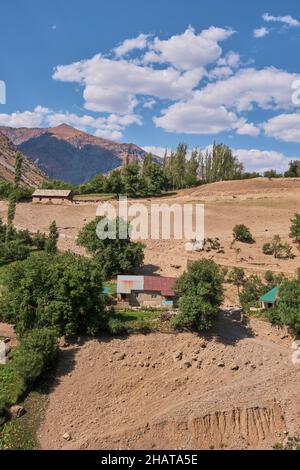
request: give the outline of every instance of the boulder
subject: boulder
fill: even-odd
[[[20,418],[25,412],[25,408],[19,405],[14,405],[12,406],[11,406],[9,411],[10,413],[11,418]]]

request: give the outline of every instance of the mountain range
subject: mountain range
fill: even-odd
[[[0,127],[0,131],[25,155],[32,160],[33,164],[41,170],[48,176],[55,179],[60,179],[75,184],[80,184],[87,181],[99,173],[107,173],[116,168],[122,166],[126,159],[135,157],[141,162],[146,154],[143,149],[134,144],[119,143],[106,139],[94,136],[65,124],[58,125],[60,126],[49,128],[22,128]]]

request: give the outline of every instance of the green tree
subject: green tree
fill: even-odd
[[[284,176],[287,177],[300,177],[300,161],[298,160],[294,160],[289,162],[289,169],[285,172]]]
[[[17,200],[15,192],[12,192],[9,197],[9,201],[7,217],[6,236],[6,243],[8,243],[11,239],[14,228],[14,221],[15,217]]]
[[[191,158],[186,163],[185,184],[185,186],[190,187],[196,186],[198,183],[198,178],[199,160],[198,153],[197,149],[194,149],[191,154]]]
[[[116,194],[118,195],[123,193],[124,191],[124,186],[122,181],[122,177],[121,170],[117,169],[115,170],[114,170],[108,175],[107,180],[107,191],[111,193]]]
[[[102,290],[102,273],[100,264],[92,260],[68,252],[60,255],[49,255],[45,253],[37,253],[23,261],[10,266],[5,281],[5,285],[1,299],[1,316],[8,322],[16,325],[16,331],[21,335],[32,329],[45,327],[54,328],[59,335],[80,333],[97,334],[102,326],[104,319],[104,298]]]
[[[263,283],[260,277],[256,275],[251,275],[245,282],[242,290],[239,295],[240,300],[242,307],[246,310],[251,306],[258,305],[259,298],[266,292],[266,287]]]
[[[57,243],[59,236],[57,226],[55,221],[53,221],[50,225],[49,230],[49,234],[46,240],[45,247],[45,251],[49,254],[56,254],[57,252]]]
[[[300,213],[296,213],[291,221],[290,233],[289,235],[296,243],[300,244]]]
[[[229,273],[228,278],[229,282],[231,282],[237,287],[238,295],[240,294],[240,288],[245,282],[245,273],[244,269],[239,267],[236,267]]]
[[[187,271],[179,279],[176,284],[176,289],[180,297],[179,304],[180,312],[178,316],[174,318],[173,323],[175,327],[186,327],[195,329],[199,331],[207,329],[212,325],[220,308],[221,303],[223,299],[223,287],[222,289],[223,276],[219,267],[214,261],[203,259],[190,265]]]
[[[88,253],[92,254],[98,261],[102,268],[105,276],[110,276],[122,273],[130,273],[136,268],[142,265],[144,256],[143,251],[143,244],[132,242],[130,238],[130,225],[125,223],[122,219],[118,218],[110,222],[115,228],[115,236],[112,240],[111,238],[100,239],[97,234],[97,225],[105,221],[105,217],[96,217],[93,221],[84,226],[79,233],[77,240],[77,244],[84,247]],[[120,229],[124,234],[124,239],[120,234]]]
[[[125,194],[130,197],[134,197],[141,196],[145,194],[145,184],[143,179],[141,176],[140,171],[141,169],[139,163],[136,159],[130,162],[128,158],[127,158],[126,162],[122,170],[122,181],[124,189]]]
[[[146,190],[147,195],[159,195],[164,185],[164,179],[163,170],[160,164],[155,162],[152,154],[146,154],[143,164],[143,176],[145,184]]]
[[[15,183],[15,187],[18,187],[22,177],[22,173],[23,157],[22,153],[18,151],[17,153],[16,151],[15,169],[15,180],[14,178]]]
[[[277,304],[275,309],[271,309],[267,311],[267,315],[271,322],[276,324],[285,325],[289,327],[293,333],[298,334],[300,331],[300,279],[294,280],[286,280],[281,284],[279,288],[279,292]]]

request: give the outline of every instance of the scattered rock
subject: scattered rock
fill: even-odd
[[[201,369],[202,367],[202,361],[198,361],[197,366],[198,369]]]
[[[174,353],[173,357],[174,361],[178,361],[182,360],[183,356],[183,355],[182,351],[178,351]]]
[[[21,406],[18,405],[14,405],[10,407],[10,414],[12,418],[20,418],[25,412],[25,408]]]
[[[125,353],[121,353],[117,355],[116,354],[116,359],[117,361],[121,361],[125,359],[126,358],[126,354]]]
[[[239,366],[235,364],[231,366],[230,369],[234,371],[235,371],[239,370]]]
[[[191,367],[192,367],[192,363],[188,361],[186,361],[183,363],[183,367],[187,369]]]
[[[64,434],[63,437],[64,440],[69,441],[71,440],[71,437],[70,432],[69,434],[68,432]]]
[[[219,362],[218,362],[217,366],[221,368],[225,367],[225,363],[221,361]]]

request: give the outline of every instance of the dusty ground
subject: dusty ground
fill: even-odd
[[[254,319],[249,325],[238,316],[224,313],[214,331],[208,336],[199,336],[195,334],[153,334],[146,336],[138,335],[123,339],[83,340],[81,344],[69,346],[61,352],[56,382],[51,391],[45,419],[38,433],[41,449],[206,449],[211,448],[258,449],[271,448],[276,442],[284,442],[287,435],[294,436],[300,433],[300,366],[293,366],[291,359],[290,339],[266,323]],[[71,440],[63,439],[66,432]]]
[[[117,448],[222,448],[269,448],[288,435],[300,435],[300,369],[291,363],[291,338],[282,339],[282,334],[271,328],[269,324],[253,319],[249,325],[224,315],[206,347],[202,349],[202,339],[193,334],[135,336],[125,339],[89,340],[62,350],[56,383],[51,391],[45,421],[39,431],[40,444],[43,449],[80,448],[94,449]],[[270,270],[293,275],[299,266],[299,253],[294,246],[295,260],[278,260],[262,254],[262,245],[278,233],[287,242],[291,216],[299,211],[300,193],[300,179],[274,180],[260,178],[255,180],[218,183],[180,192],[165,202],[191,203],[200,201],[205,203],[205,237],[220,237],[225,253],[188,254],[185,250],[185,242],[175,241],[146,241],[144,272],[176,276],[185,271],[188,259],[194,260],[206,256],[225,266],[243,266],[248,273]],[[16,226],[34,231],[47,231],[52,220],[56,220],[60,231],[59,248],[81,252],[75,242],[78,230],[96,216],[96,204],[87,204],[67,206],[19,204],[17,208]],[[256,241],[254,245],[236,244],[240,251],[231,248],[232,228],[240,222],[249,226]],[[232,286],[227,288],[225,305],[234,305],[236,301],[236,289]],[[7,207],[4,202],[0,202],[0,216],[5,219]],[[175,352],[184,354],[181,360],[174,359]],[[70,442],[63,438],[65,432],[71,434]],[[151,200],[140,201],[149,206]]]
[[[151,202],[158,203],[177,203],[181,204],[203,202],[205,206],[205,237],[219,237],[225,253],[191,254],[185,251],[185,241],[175,240],[145,240],[145,265],[142,271],[146,273],[155,273],[174,276],[181,274],[186,268],[188,259],[195,260],[203,256],[210,257],[220,264],[228,267],[241,266],[249,273],[256,272],[262,273],[269,269],[275,272],[283,272],[292,277],[299,266],[299,251],[294,247],[295,260],[278,260],[262,253],[262,245],[271,240],[275,234],[279,234],[283,241],[291,242],[288,236],[290,224],[290,220],[295,212],[300,212],[300,179],[279,179],[269,180],[265,178],[259,178],[254,180],[216,183],[189,190],[180,191],[177,196],[169,198],[138,200],[149,208]],[[16,225],[20,228],[28,228],[33,231],[47,231],[52,220],[56,219],[60,234],[59,245],[62,250],[73,250],[82,254],[82,249],[76,246],[76,237],[80,228],[95,217],[97,205],[92,203],[73,204],[72,206],[44,205],[33,205],[28,202],[17,206]],[[234,225],[243,223],[249,226],[256,241],[253,245],[237,243],[234,248],[230,247],[232,240],[232,230]],[[5,220],[7,208],[6,202],[0,202],[0,216]]]

